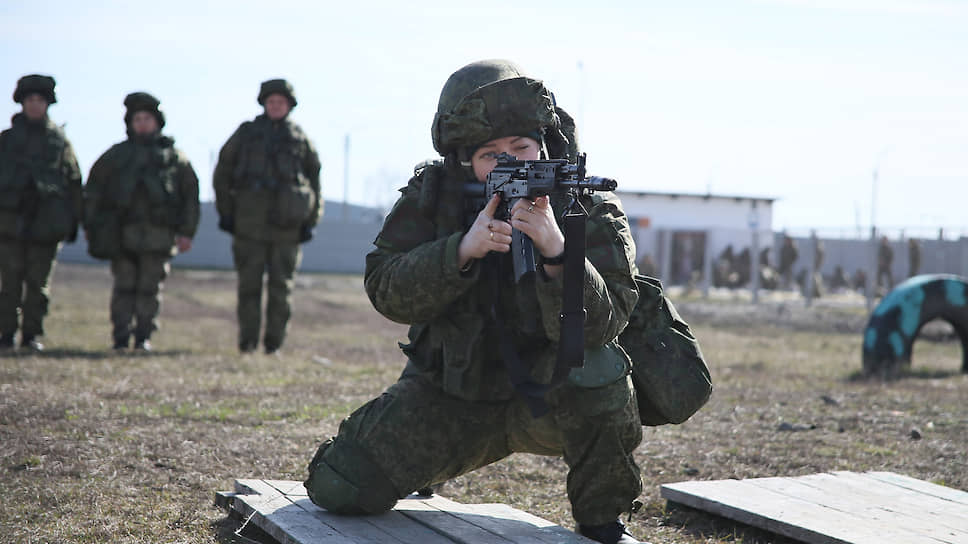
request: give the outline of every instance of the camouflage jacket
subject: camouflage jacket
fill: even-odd
[[[286,242],[298,239],[300,229],[315,226],[321,218],[323,206],[320,190],[320,161],[313,144],[299,126],[288,119],[272,123],[264,114],[242,124],[222,147],[213,177],[217,211],[222,218],[233,218],[235,235],[257,240]]]
[[[375,309],[391,320],[411,325],[408,344],[400,346],[409,358],[408,367],[422,372],[447,393],[470,400],[507,400],[514,394],[500,355],[499,327],[489,315],[494,307],[517,353],[530,370],[533,383],[549,384],[555,368],[563,281],[535,275],[513,284],[509,255],[492,254],[462,273],[458,268],[457,250],[468,220],[463,216],[461,186],[439,164],[418,171],[392,209],[366,260],[365,287]],[[614,340],[625,326],[638,297],[634,281],[634,243],[620,202],[612,193],[597,193],[582,202],[589,214],[587,223],[584,298],[587,315],[584,330],[586,346],[585,367],[602,367],[584,374],[600,379],[577,385],[595,386],[613,382],[628,373],[629,359]],[[558,218],[566,203],[552,199]],[[496,275],[499,287],[495,293],[488,275]]]
[[[61,128],[47,118],[42,122],[30,123],[21,112],[12,118],[12,127],[0,133],[0,236],[34,241],[41,243],[53,243],[74,237],[83,212],[80,170],[72,147]]]
[[[84,189],[85,225],[90,234],[92,226],[110,219],[120,227],[122,246],[125,250],[139,252],[173,252],[175,236],[194,237],[200,218],[198,178],[187,157],[174,146],[174,139],[160,135],[147,141],[132,136],[110,148],[93,165]]]

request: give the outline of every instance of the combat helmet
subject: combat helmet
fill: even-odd
[[[55,82],[54,78],[49,76],[36,74],[32,74],[21,77],[18,81],[13,96],[14,102],[21,103],[26,96],[33,93],[39,94],[45,98],[49,105],[57,102],[54,90],[55,86]]]
[[[156,97],[146,92],[135,92],[129,94],[125,97],[124,104],[127,109],[125,115],[124,119],[126,126],[130,126],[131,120],[136,112],[141,111],[146,111],[154,115],[159,125],[159,130],[165,126],[165,116],[159,106],[160,102]]]
[[[546,88],[541,80],[530,78],[514,63],[508,60],[494,59],[471,63],[453,73],[442,88],[431,130],[434,147],[443,157],[455,152],[462,161],[468,160],[471,149],[492,139],[513,135],[536,135],[546,144],[551,157],[569,157],[573,148],[577,152],[573,136],[569,139],[562,131],[563,125],[574,127],[573,121],[555,103],[553,93]]]
[[[260,105],[264,106],[266,98],[272,94],[280,94],[288,98],[290,105],[290,109],[295,107],[298,104],[294,94],[294,89],[291,83],[284,79],[273,79],[262,82],[257,100]]]

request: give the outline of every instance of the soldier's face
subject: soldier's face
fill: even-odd
[[[37,93],[31,93],[23,98],[22,103],[23,113],[29,120],[36,121],[43,119],[46,115],[49,104],[43,96]]]
[[[288,98],[282,94],[274,93],[266,97],[264,104],[265,111],[270,120],[276,121],[285,117],[290,112],[290,104]]]
[[[524,136],[508,136],[489,141],[476,150],[471,158],[471,163],[476,179],[481,182],[485,182],[487,175],[497,166],[497,156],[503,153],[507,153],[515,157],[519,160],[536,160],[540,158],[540,145],[535,139]]]
[[[152,113],[145,111],[139,111],[134,113],[131,123],[133,132],[138,135],[146,136],[158,131],[160,127],[156,118]]]

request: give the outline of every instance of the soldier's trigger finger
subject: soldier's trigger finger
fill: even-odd
[[[490,200],[487,203],[481,213],[482,213],[489,218],[493,218],[495,214],[500,203],[500,195],[494,194]]]

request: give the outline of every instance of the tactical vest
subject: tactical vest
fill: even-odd
[[[252,228],[259,231],[266,224],[285,230],[299,228],[309,217],[316,205],[317,197],[303,168],[307,157],[306,136],[298,126],[288,120],[280,122],[281,126],[274,130],[267,117],[261,115],[253,121],[243,123],[239,130],[240,146],[237,160],[233,172],[236,193],[249,193],[249,198],[239,196],[240,207],[260,217],[236,217],[236,225],[243,231]],[[251,193],[270,193],[269,202],[265,202],[267,195]]]
[[[114,189],[114,201],[123,218],[131,209],[139,193],[145,197],[148,203],[147,218],[152,225],[174,228],[181,224],[182,218],[183,199],[178,182],[178,155],[170,138],[161,137],[159,142],[151,145],[143,145],[128,141],[121,144],[121,156],[119,157],[117,185]],[[131,217],[135,221],[144,221],[144,217]]]
[[[47,119],[44,135],[44,144],[39,153],[32,153],[27,149],[29,136],[26,120],[15,118],[13,127],[4,133],[3,148],[0,152],[0,209],[23,211],[30,203],[24,201],[24,196],[31,196],[41,199],[54,197],[67,198],[68,184],[64,170],[63,155],[66,144],[66,138],[62,130]]]
[[[30,141],[32,132],[21,113],[14,117],[13,127],[2,134],[0,154],[0,236],[41,243],[56,243],[70,236],[75,228],[76,220],[70,194],[68,165],[64,162],[64,154],[67,143],[63,130],[48,119],[43,129],[42,142],[38,148],[33,148]]]

